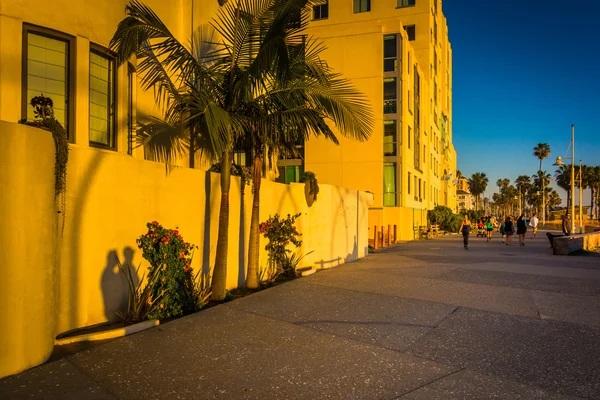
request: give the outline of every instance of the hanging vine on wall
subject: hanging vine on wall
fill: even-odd
[[[303,182],[308,185],[309,189],[308,193],[316,200],[317,198],[317,194],[319,193],[319,189],[318,182],[314,173],[310,171],[305,171],[302,176],[299,182]]]
[[[30,105],[34,108],[35,121],[19,121],[25,124],[47,130],[52,134],[55,146],[55,169],[54,173],[55,177],[55,198],[61,196],[61,204],[59,212],[63,213],[63,219],[66,208],[66,194],[68,152],[69,152],[67,136],[64,128],[54,116],[53,103],[52,99],[41,94],[40,96],[36,96],[31,99]]]

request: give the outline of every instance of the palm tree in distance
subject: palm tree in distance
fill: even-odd
[[[478,205],[480,201],[480,195],[485,192],[489,180],[485,173],[477,172],[472,175],[468,180],[470,191],[476,198],[476,212],[478,209]]]
[[[521,199],[521,205],[520,205],[523,210],[525,209],[525,201],[526,197],[525,195],[527,192],[531,184],[531,179],[529,176],[525,175],[519,175],[515,181],[515,185],[520,195]]]
[[[542,170],[542,161],[550,155],[550,146],[546,143],[538,143],[538,145],[533,148],[533,155],[540,160],[539,172],[543,171]],[[543,196],[543,203],[542,210],[543,208],[542,219],[542,223],[545,223],[545,218],[546,214],[545,207],[545,196]],[[545,192],[545,186],[542,187],[542,192]]]
[[[554,175],[556,183],[558,186],[567,192],[567,209],[569,209],[572,200],[571,185],[571,166],[564,164],[559,166]]]

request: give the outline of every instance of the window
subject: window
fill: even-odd
[[[397,70],[397,35],[385,35],[384,38],[384,72],[392,72]]]
[[[29,103],[33,97],[43,95],[52,99],[54,108],[54,116],[67,132],[67,137],[71,139],[73,126],[72,119],[73,115],[71,103],[72,92],[72,65],[73,61],[71,55],[73,38],[60,33],[40,28],[24,25],[23,54],[23,76],[25,81],[22,86],[22,116],[29,121],[34,119],[33,109]]]
[[[419,185],[418,178],[417,176],[414,176],[414,188],[415,192],[414,197],[415,200],[419,200],[417,199],[419,198],[417,194],[420,192],[420,189],[418,185]]]
[[[128,134],[127,139],[128,143],[127,152],[131,156],[133,153],[134,130],[135,126],[133,116],[133,98],[134,78],[134,74],[135,70],[131,64],[128,64],[127,79],[127,124]]]
[[[418,184],[418,193],[419,201],[422,201],[422,181],[419,177]]]
[[[384,114],[393,114],[397,112],[397,82],[396,78],[384,78]]]
[[[354,0],[354,13],[370,12],[370,0]]]
[[[396,163],[384,163],[384,183],[383,206],[396,206]]]
[[[408,194],[412,193],[411,192],[411,174],[412,173],[408,172],[408,178],[407,182],[408,186]]]
[[[412,148],[411,147],[411,130],[412,132],[410,125],[408,128],[408,139],[407,143],[408,145],[408,149]]]
[[[313,19],[316,20],[323,19],[327,19],[328,17],[328,0],[324,0],[321,4],[314,5],[313,8]]]
[[[415,0],[397,0],[397,6],[398,8],[403,7],[414,6],[415,4]]]
[[[115,144],[115,63],[114,58],[93,45],[90,54],[90,98],[89,123],[90,127],[89,136],[90,143],[100,146],[114,148]]]
[[[411,67],[412,69],[411,64],[412,66],[411,61],[411,54],[409,51],[408,56],[408,63],[407,67],[409,76],[410,75]]]
[[[410,25],[408,26],[404,26],[404,28],[406,31],[408,36],[408,40],[410,41],[414,41],[416,37],[416,29],[415,25]]]
[[[397,156],[396,150],[397,146],[397,124],[396,120],[388,120],[384,122],[384,156]]]
[[[294,166],[278,166],[279,176],[277,179],[277,182],[284,183],[288,184],[292,182],[299,182],[304,171],[302,165],[296,165]]]

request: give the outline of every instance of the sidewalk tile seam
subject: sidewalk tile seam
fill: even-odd
[[[439,322],[431,329],[423,335],[415,340],[413,344],[407,347],[405,350],[407,353],[416,345],[421,341],[427,337],[433,332],[450,317],[454,314],[460,309],[463,308],[468,308],[466,307],[456,306],[452,312],[451,312]]]
[[[391,399],[389,400],[399,400],[403,397],[413,392],[414,392],[441,380],[447,378],[451,376],[459,373],[466,369],[466,368],[462,367],[454,367],[458,369],[454,371],[443,376],[441,376],[437,378],[418,387],[408,391],[398,396]]]
[[[390,348],[344,336],[310,327],[311,326],[300,325],[296,323],[278,319],[274,317],[235,307],[234,309],[237,311],[253,315],[279,322],[309,331],[311,331],[316,334],[320,334],[334,337],[343,340],[345,340],[359,344],[396,353],[413,357],[420,360],[423,360],[454,368],[458,368],[457,366],[415,355],[408,352],[411,346],[402,351]],[[458,307],[449,314],[453,314],[460,307]],[[436,324],[430,331],[437,327]],[[444,320],[448,317],[447,315]]]

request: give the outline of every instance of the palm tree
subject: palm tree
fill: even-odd
[[[592,218],[596,219],[598,215],[598,210],[597,212],[598,204],[598,199],[600,191],[600,166],[590,166],[589,169],[588,180],[591,191],[591,214]]]
[[[264,156],[292,152],[300,139],[307,139],[311,135],[324,137],[338,144],[337,138],[327,123],[328,120],[337,126],[342,135],[359,140],[365,140],[371,133],[373,117],[365,97],[353,88],[349,80],[343,79],[329,68],[320,58],[320,53],[324,48],[320,43],[305,37],[303,27],[307,24],[308,13],[300,13],[301,8],[291,8],[287,20],[280,9],[273,16],[274,22],[262,20],[266,26],[271,26],[261,43],[257,43],[257,58],[261,51],[268,52],[275,41],[287,46],[289,67],[286,75],[279,76],[274,73],[252,78],[256,86],[247,93],[245,109],[246,113],[242,121],[247,133],[245,137],[247,147],[251,149],[253,158],[253,200],[248,257],[248,269],[246,286],[252,289],[259,287],[259,229],[260,191]],[[287,2],[285,10],[291,5],[297,4],[303,7],[304,3],[296,0],[295,2]],[[299,28],[293,24],[293,18],[300,15]]]
[[[555,180],[558,186],[567,192],[567,208],[569,208],[571,201],[571,166],[564,164],[559,166],[559,167],[555,173]]]
[[[520,195],[522,203],[520,206],[524,209],[525,209],[525,200],[526,196],[525,195],[531,185],[531,179],[529,176],[525,175],[519,175],[515,181],[515,185]]]
[[[542,161],[550,155],[550,146],[546,143],[538,143],[538,145],[533,148],[533,155],[540,160],[539,172],[543,171],[542,170]],[[545,223],[545,217],[546,213],[545,209],[545,205],[543,206],[544,212],[543,210],[542,219]],[[545,195],[543,198],[543,204],[545,204]],[[542,191],[545,192],[544,186],[542,186]]]
[[[500,191],[500,192],[504,189],[510,185],[510,180],[506,178],[502,179],[498,179],[496,183]]]
[[[558,206],[561,204],[562,200],[557,192],[553,189],[551,189],[549,193],[548,204],[548,206],[553,208]]]
[[[230,172],[232,157],[233,143],[246,134],[247,95],[258,88],[256,83],[268,76],[286,76],[289,67],[287,50],[273,31],[273,27],[262,21],[273,21],[275,11],[285,20],[284,24],[290,24],[290,14],[305,8],[307,0],[297,0],[286,2],[282,0],[261,1],[241,0],[234,5],[228,4],[220,9],[211,27],[221,35],[219,39],[192,39],[190,47],[180,43],[151,9],[137,1],[133,0],[126,8],[127,16],[119,25],[111,42],[111,48],[117,51],[119,62],[124,62],[133,54],[138,55],[138,72],[142,78],[143,89],[153,88],[168,120],[181,121],[190,132],[190,138],[197,133],[208,146],[208,152],[221,161],[221,198],[216,259],[211,286],[213,299],[221,300],[225,297],[227,266]],[[196,47],[212,46],[213,50],[201,57],[192,50]],[[269,46],[259,46],[268,38],[272,39]],[[263,32],[267,27],[267,35],[257,35],[258,30]]]
[[[473,194],[476,198],[476,212],[478,209],[479,200],[481,194],[485,192],[489,180],[488,179],[485,173],[476,172],[478,173],[474,173],[468,181],[471,194]]]

